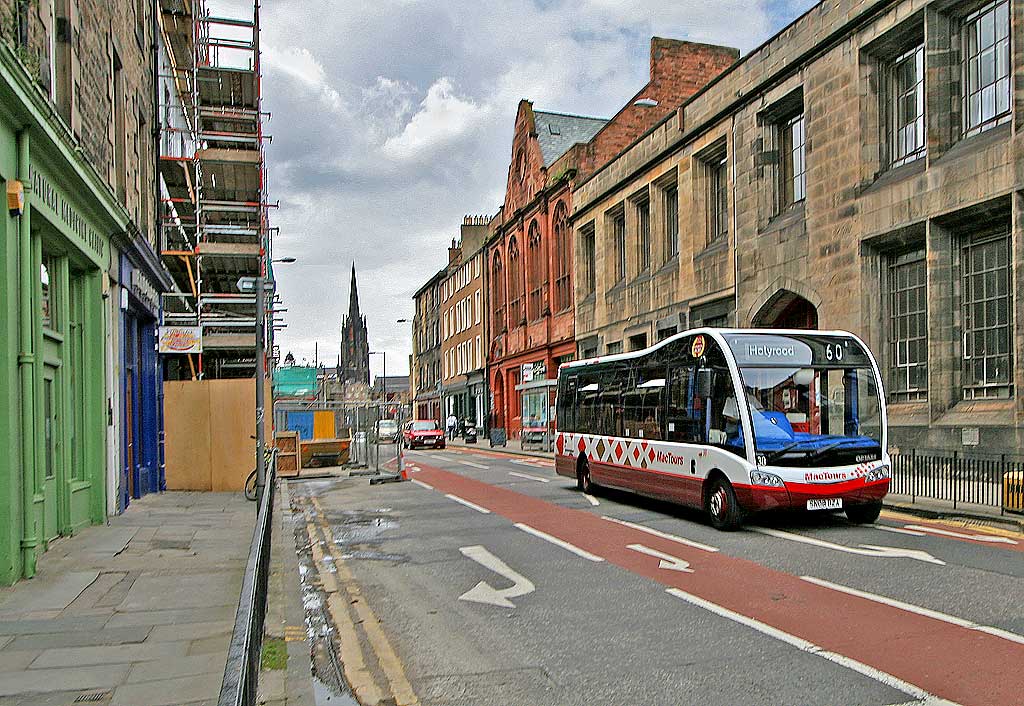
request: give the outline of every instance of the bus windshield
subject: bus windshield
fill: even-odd
[[[738,364],[753,430],[755,451],[759,464],[806,467],[857,464],[882,458],[882,421],[878,384],[867,353],[853,338],[832,336],[735,334],[727,338]]]

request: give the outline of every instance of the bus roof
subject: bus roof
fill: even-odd
[[[692,329],[675,334],[644,349],[562,363],[558,369],[579,367],[601,363],[629,360],[645,356],[684,337],[699,334],[709,334],[721,343],[725,343],[724,334],[758,335],[789,335],[835,337],[851,337],[859,341],[857,336],[849,332],[841,330],[833,330],[825,331],[810,329],[733,328],[717,328]]]

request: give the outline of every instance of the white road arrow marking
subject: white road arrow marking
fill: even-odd
[[[969,534],[946,530],[928,526],[914,525],[905,525],[906,529],[946,536],[977,541],[1010,544],[1017,546],[1018,542],[1007,537],[988,535]]]
[[[607,516],[603,516],[603,519],[665,539],[676,542],[708,552],[719,552],[718,548],[654,529],[646,526]]]
[[[660,559],[659,568],[689,573],[693,573],[693,570],[689,568],[690,564],[686,561],[665,553],[652,549],[641,544],[629,544],[626,548]]]
[[[880,530],[900,534],[921,537],[926,535],[921,532],[917,532],[899,528],[886,526],[884,525],[872,524],[872,528]]]
[[[861,545],[853,547],[837,544],[806,536],[768,528],[750,527],[753,531],[775,537],[852,554],[864,556],[888,558],[908,558],[944,566],[947,563],[926,552],[919,550],[871,545]]]
[[[510,587],[499,590],[495,589],[483,580],[470,590],[459,596],[460,600],[496,605],[507,608],[516,607],[509,599],[519,597],[535,591],[535,584],[512,569],[482,546],[476,545],[459,548],[462,554],[513,583]]]
[[[533,475],[515,472],[509,472],[509,475],[532,480],[544,483],[549,483],[551,479],[547,479],[536,476]]]

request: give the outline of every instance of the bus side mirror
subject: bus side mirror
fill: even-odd
[[[697,369],[696,373],[695,388],[695,395],[697,398],[704,399],[711,397],[712,393],[714,372],[711,368],[702,368]]]

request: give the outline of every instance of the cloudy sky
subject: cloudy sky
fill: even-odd
[[[447,248],[465,214],[493,214],[501,205],[509,161],[514,116],[520,97],[533,100],[535,108],[608,117],[648,80],[649,40],[652,35],[729,45],[747,53],[816,2],[806,0],[263,0],[261,21],[265,108],[273,114],[266,129],[273,138],[268,150],[270,199],[277,202],[275,256],[296,256],[298,263],[276,267],[288,328],[278,335],[281,350],[312,361],[316,342],[321,360],[333,365],[338,354],[340,321],[347,308],[350,265],[357,264],[361,307],[367,316],[371,350],[387,350],[388,374],[406,374],[412,329],[395,319],[413,317],[412,293],[446,262]],[[210,0],[215,11],[225,14],[244,0]],[[380,374],[381,358],[372,356],[373,374]]]

